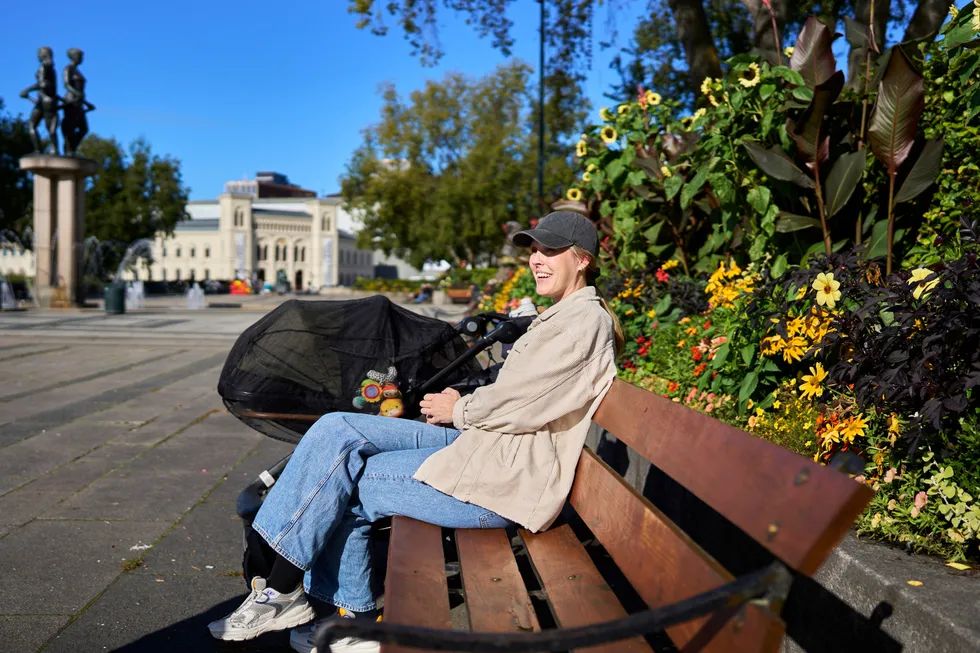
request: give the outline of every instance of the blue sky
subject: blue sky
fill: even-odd
[[[382,38],[356,28],[346,0],[267,2],[212,0],[153,2],[103,0],[87,3],[50,0],[41,7],[27,2],[5,2],[0,33],[0,94],[10,112],[27,114],[31,105],[17,95],[34,81],[37,47],[47,44],[54,49],[59,78],[69,47],[84,49],[88,99],[98,107],[89,117],[91,132],[127,143],[143,135],[156,152],[178,157],[193,199],[215,198],[227,180],[253,177],[256,170],[275,170],[287,174],[292,182],[322,193],[335,192],[346,161],[361,141],[361,130],[377,119],[380,103],[378,85],[391,80],[404,94],[451,70],[480,76],[506,60],[462,21],[447,13],[440,27],[440,39],[447,54],[437,68],[422,68],[393,23],[389,35]],[[537,62],[538,4],[532,0],[516,0],[512,16],[517,44],[513,55],[533,64]],[[607,65],[612,54],[597,47],[587,90],[595,108],[608,103],[601,96],[617,78]],[[641,10],[645,2],[632,0],[618,17],[620,44],[628,40],[632,20],[628,12]]]

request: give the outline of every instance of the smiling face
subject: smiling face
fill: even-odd
[[[536,290],[539,295],[551,298],[558,301],[570,294],[586,286],[585,271],[589,263],[589,256],[578,257],[571,248],[552,249],[535,242],[530,247],[531,254],[529,260],[530,267],[536,281]]]

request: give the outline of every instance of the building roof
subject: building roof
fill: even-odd
[[[217,231],[219,228],[219,218],[199,218],[178,222],[175,227],[175,231]]]
[[[254,208],[252,210],[253,215],[286,217],[301,218],[311,218],[312,216],[309,212],[301,211],[294,211],[275,209],[270,209]]]

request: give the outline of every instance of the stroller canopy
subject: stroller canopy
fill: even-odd
[[[313,421],[302,416],[316,417],[336,410],[410,417],[418,416],[417,398],[412,391],[465,351],[466,345],[451,325],[438,319],[421,316],[396,305],[382,295],[364,299],[341,301],[287,301],[240,334],[227,359],[217,389],[231,412],[261,433],[289,441],[297,441]],[[301,419],[255,420],[251,413],[291,414]],[[475,361],[456,372],[461,377],[481,368]]]

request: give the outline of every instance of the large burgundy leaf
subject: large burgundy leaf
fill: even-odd
[[[844,73],[838,70],[829,79],[815,87],[813,98],[810,104],[797,121],[787,119],[787,131],[796,143],[798,148],[808,164],[821,163],[829,156],[829,139],[822,132],[822,123],[828,111],[838,97],[844,85]]]
[[[908,156],[915,141],[919,119],[924,107],[924,91],[923,78],[914,69],[902,49],[896,46],[892,53],[878,89],[878,97],[870,121],[868,133],[872,151],[878,159],[887,167],[889,174],[894,174]]]
[[[813,88],[827,81],[834,73],[836,69],[836,63],[832,49],[834,35],[829,28],[812,15],[807,20],[797,39],[790,62],[791,69],[798,71],[803,77],[808,88]]]

